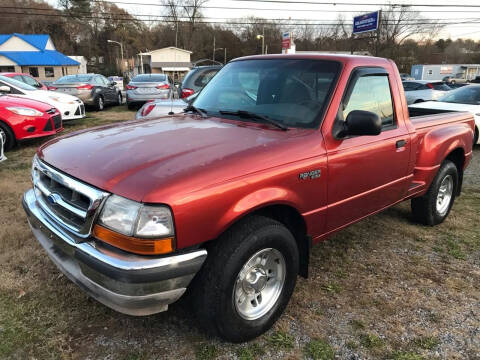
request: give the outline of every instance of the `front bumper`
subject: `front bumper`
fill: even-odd
[[[28,190],[24,195],[22,202],[33,234],[59,269],[72,281],[82,288],[89,295],[110,308],[123,313],[136,316],[147,315],[167,310],[169,304],[173,303],[182,296],[190,282],[202,265],[207,255],[206,250],[198,250],[191,252],[164,257],[141,256],[127,253],[103,244],[91,238],[86,239],[79,239],[60,226],[43,211],[37,204],[33,190]]]

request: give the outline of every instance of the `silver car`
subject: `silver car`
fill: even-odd
[[[176,114],[183,113],[185,108],[189,105],[186,99],[174,99],[169,100],[158,100],[150,102],[145,103],[136,113],[136,119],[153,119],[158,118],[164,116]]]
[[[175,88],[170,77],[164,74],[141,74],[135,76],[126,87],[126,99],[128,108],[130,109],[143,104],[149,101],[161,99],[172,99]]]

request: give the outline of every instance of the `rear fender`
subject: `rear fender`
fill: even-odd
[[[465,157],[463,160],[463,167],[460,171],[467,165],[472,153],[473,131],[467,124],[456,124],[434,129],[424,136],[420,143],[417,153],[417,161],[414,172],[414,177],[413,181],[419,183],[426,185],[426,190],[436,174],[442,162],[446,159],[449,154],[458,149],[462,149]]]

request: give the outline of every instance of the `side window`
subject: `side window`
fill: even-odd
[[[351,93],[348,103],[344,105],[343,115],[345,120],[352,110],[361,110],[373,112],[379,115],[382,121],[382,125],[384,129],[395,125],[393,109],[393,105],[389,83],[388,76],[377,76],[366,76],[358,78]]]
[[[29,74],[33,77],[39,77],[38,67],[29,67]]]
[[[22,80],[18,79],[23,82],[24,82],[29,85],[36,87],[41,87],[41,84],[40,86],[39,82],[32,78],[24,75]]]
[[[6,86],[10,88],[10,94],[16,94],[25,95],[24,93],[11,86],[10,84],[6,83],[0,81],[0,86]]]
[[[104,83],[103,84],[107,86],[110,85],[110,81],[106,78],[104,76],[100,76],[100,80]]]
[[[404,91],[412,91],[414,88],[414,84],[410,82],[405,82],[403,83]]]
[[[104,85],[104,84],[100,76],[96,76],[95,78],[94,76],[94,82],[96,85],[100,85],[100,86]]]

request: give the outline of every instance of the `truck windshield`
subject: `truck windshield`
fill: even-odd
[[[199,94],[194,102],[194,106],[205,111],[209,114],[221,117],[234,118],[249,121],[248,117],[238,116],[232,113],[252,113],[267,117],[287,127],[313,128],[318,126],[335,84],[340,68],[340,63],[332,61],[299,59],[260,59],[258,60],[245,60],[235,61],[226,65],[206,86]],[[258,117],[250,120],[258,121]]]
[[[480,105],[480,86],[476,85],[468,85],[448,92],[447,94],[437,99],[437,101],[441,102],[456,103],[478,105]]]

